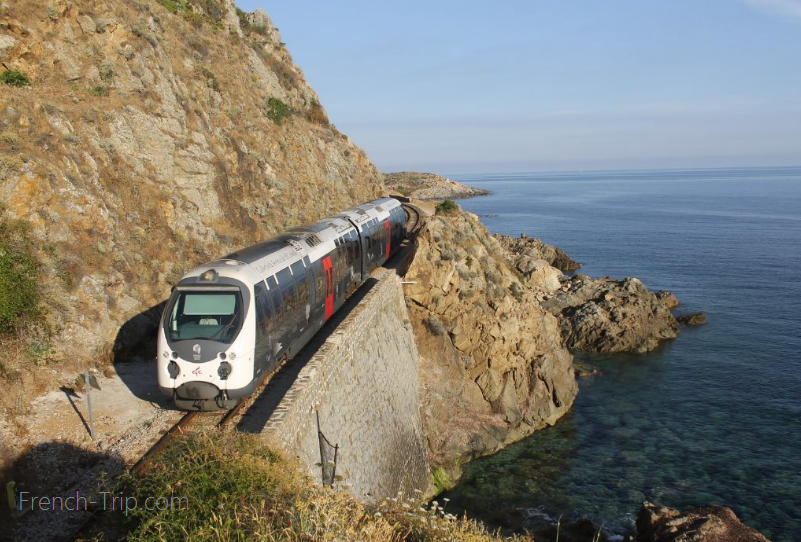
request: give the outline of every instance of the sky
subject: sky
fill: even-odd
[[[237,0],[237,5],[248,12],[260,7],[269,14],[296,62],[318,94],[332,122],[366,152],[382,171],[417,170],[446,174],[560,170],[770,166],[801,165],[801,0],[494,0],[443,0],[388,2],[371,0],[309,1]]]

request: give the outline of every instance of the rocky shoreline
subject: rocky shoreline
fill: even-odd
[[[436,174],[415,172],[397,172],[384,174],[384,181],[389,190],[414,199],[424,201],[435,201],[449,199],[462,199],[476,196],[489,195],[489,191],[470,187],[458,182]]]
[[[559,248],[522,234],[519,238],[489,234],[477,216],[461,211],[432,218],[419,234],[414,261],[406,278],[416,283],[406,290],[424,369],[423,412],[435,474],[439,469],[448,484],[459,478],[463,463],[491,453],[554,422],[571,407],[577,392],[573,378],[597,372],[592,366],[578,366],[564,350],[603,354],[648,352],[679,334],[681,325],[701,325],[707,320],[704,313],[675,316],[672,311],[681,304],[674,294],[666,291],[651,292],[638,278],[595,278],[573,273],[582,266]],[[740,522],[730,508],[711,506],[681,512],[645,502],[639,514],[636,534],[609,534],[587,520],[561,523],[558,539],[564,542],[595,539],[653,542],[738,540],[760,542],[768,539]],[[494,522],[510,532],[521,532],[518,514],[513,511],[498,516]],[[556,540],[555,527],[534,530],[535,540]],[[550,395],[536,393],[540,384]]]

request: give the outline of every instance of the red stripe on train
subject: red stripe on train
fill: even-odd
[[[391,239],[390,232],[390,228],[389,221],[385,220],[384,224],[385,228],[387,242],[386,240],[386,257],[389,258],[391,245],[390,244]]]
[[[326,256],[323,260],[323,264],[325,279],[325,320],[329,319],[333,314],[334,310],[333,308],[334,304],[333,299],[333,270],[330,256]]]

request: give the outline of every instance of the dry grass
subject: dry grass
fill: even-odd
[[[344,492],[315,486],[308,477],[302,474],[296,462],[268,449],[254,436],[212,434],[183,439],[173,444],[157,458],[155,466],[144,475],[124,477],[121,489],[127,494],[143,498],[154,495],[187,499],[188,509],[177,511],[134,511],[127,526],[127,539],[140,541],[171,540],[202,540],[331,541],[358,540],[368,542],[415,541],[447,541],[490,542],[504,539],[475,522],[446,513],[436,502],[423,507],[414,496],[388,499],[377,505],[365,505]],[[505,540],[526,540],[521,537]]]

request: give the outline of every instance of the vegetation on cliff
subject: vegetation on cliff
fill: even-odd
[[[8,219],[4,214],[5,209],[0,205],[0,333],[8,333],[23,320],[34,317],[37,311],[39,302],[39,290],[38,286],[39,264],[34,254],[29,224],[22,220]]]
[[[492,534],[476,522],[446,514],[438,504],[423,507],[414,496],[400,496],[375,505],[365,505],[344,492],[314,485],[294,461],[270,450],[253,435],[202,435],[176,440],[157,457],[153,466],[143,475],[125,475],[118,490],[142,503],[149,497],[164,497],[166,501],[176,503],[173,509],[149,511],[141,507],[119,516],[128,540],[146,541],[175,540],[261,540],[280,541],[359,540],[367,542],[459,540],[469,542],[488,542],[504,540],[527,540],[523,538],[504,538]]]

